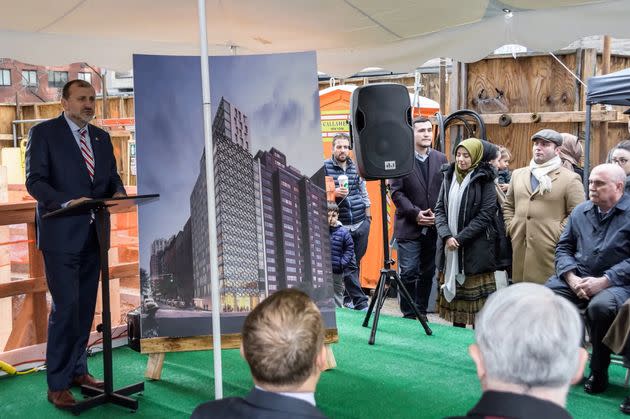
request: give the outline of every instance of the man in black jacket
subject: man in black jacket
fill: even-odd
[[[543,286],[531,283],[521,283],[499,290],[489,297],[476,319],[475,343],[470,346],[469,352],[476,366],[483,393],[478,403],[463,418],[486,418],[490,417],[518,419],[534,418],[541,419],[567,419],[571,418],[565,407],[570,384],[581,380],[588,353],[580,346],[583,327],[580,316],[573,305]]]
[[[326,361],[326,349],[324,345],[324,324],[320,313],[314,302],[304,293],[295,289],[286,289],[277,292],[264,300],[248,315],[243,326],[242,334],[241,353],[249,365],[255,387],[245,398],[234,397],[208,402],[198,406],[192,414],[191,419],[213,418],[273,419],[314,418],[326,418],[316,407],[314,394],[317,383]]]
[[[439,151],[431,149],[432,141],[432,124],[427,118],[421,117],[413,121],[415,153],[415,164],[412,172],[401,178],[390,180],[392,198],[396,207],[394,236],[398,244],[398,255],[401,278],[418,309],[425,319],[435,271],[435,257],[437,236],[433,211],[439,194],[442,178],[440,171],[441,166],[447,162],[446,156]],[[415,318],[412,306],[401,297],[400,308],[404,317]]]

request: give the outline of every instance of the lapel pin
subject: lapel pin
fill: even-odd
[[[97,137],[95,137],[95,141],[99,141],[99,138]]]

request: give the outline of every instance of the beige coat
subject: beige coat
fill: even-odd
[[[512,275],[514,283],[525,281],[543,284],[555,272],[554,259],[556,245],[572,210],[581,202],[585,200],[585,193],[579,175],[562,167],[548,174],[552,180],[552,190],[543,195],[539,194],[539,188],[532,192],[531,187],[531,171],[529,167],[514,170],[504,205],[504,216],[506,228],[506,232],[511,239],[513,252],[513,270]]]

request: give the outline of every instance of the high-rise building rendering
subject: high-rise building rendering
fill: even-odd
[[[283,288],[311,286],[317,289],[332,277],[325,192],[295,168],[287,165],[285,155],[273,148],[269,151],[259,151],[255,158],[260,163],[265,252],[267,271],[267,286],[270,293]]]
[[[213,152],[219,286],[222,312],[248,312],[262,299],[282,288],[320,289],[332,278],[325,191],[295,168],[287,164],[286,156],[275,148],[252,155],[247,117],[222,97],[213,122]],[[206,155],[204,150],[201,156],[198,176],[190,196],[191,217],[189,223],[192,251],[192,273],[195,305],[200,308],[211,310],[211,294],[206,175]]]
[[[249,132],[246,116],[222,97],[213,122],[213,156],[215,184],[215,200],[217,231],[217,253],[222,305],[224,310],[233,311],[250,311],[260,299],[259,273],[261,251],[259,247],[257,219],[256,190],[258,183],[255,177],[256,168],[250,151]],[[195,287],[195,297],[204,308],[210,307],[210,282],[206,187],[205,151],[202,156],[199,175],[191,196],[191,213],[193,236],[193,267]],[[198,242],[195,235],[205,235]]]

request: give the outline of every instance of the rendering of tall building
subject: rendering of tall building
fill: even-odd
[[[302,177],[299,182],[302,235],[303,251],[305,263],[304,274],[304,280],[310,282],[314,288],[321,288],[332,278],[331,253],[327,212],[327,202],[325,192],[307,177]]]
[[[267,287],[270,294],[279,289],[295,287],[321,287],[332,275],[330,260],[330,246],[329,242],[325,192],[303,175],[296,168],[286,165],[286,156],[273,147],[270,151],[258,151],[256,158],[260,165],[265,251],[267,271]]]
[[[263,252],[259,248],[256,199],[258,183],[255,177],[256,168],[250,151],[249,132],[246,116],[222,97],[213,122],[213,160],[214,166],[217,233],[218,269],[223,309],[229,311],[249,311],[257,304],[261,296],[259,282],[260,257]],[[199,175],[191,196],[191,213],[193,236],[193,267],[195,287],[195,298],[202,300],[203,307],[209,307],[210,295],[210,282],[206,190],[205,152],[202,156]],[[206,235],[197,242],[196,235]]]
[[[275,148],[252,155],[246,116],[222,97],[213,122],[213,153],[219,285],[223,311],[232,312],[250,311],[261,299],[283,288],[318,289],[332,278],[325,191],[294,167],[287,165],[286,156]],[[193,278],[195,306],[211,310],[210,266],[207,217],[206,156],[204,151],[201,158],[199,174],[190,197]]]

